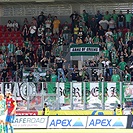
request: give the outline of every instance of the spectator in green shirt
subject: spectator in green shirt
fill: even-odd
[[[102,52],[104,55],[104,57],[109,59],[109,52],[105,46],[104,49]]]
[[[131,75],[129,74],[127,70],[125,70],[125,72],[124,81],[129,82],[131,81]]]
[[[112,34],[114,42],[116,42],[118,39],[118,33],[116,31],[115,29],[113,32],[113,36]]]
[[[112,66],[115,67],[117,66],[118,60],[118,56],[115,48],[113,46],[110,57],[111,58]]]
[[[125,34],[125,37],[126,45],[127,43],[133,35],[133,34],[129,28]]]
[[[115,10],[113,10],[113,14],[110,16],[112,16],[114,21],[117,23],[118,18],[118,14],[115,13]]]
[[[107,48],[109,52],[111,52],[113,47],[114,47],[114,41],[113,43],[110,37],[107,37],[106,40],[106,44],[105,45]]]
[[[105,20],[109,21],[111,16],[110,15],[108,11],[106,11],[104,17]]]
[[[126,24],[126,28],[128,28],[128,30],[131,26],[131,19],[133,15],[130,13],[129,14],[129,10],[127,10],[127,14],[125,14]]]
[[[87,12],[85,11],[87,10],[83,10],[83,18],[85,22],[85,25],[88,26],[88,20],[89,16]]]
[[[120,69],[120,70],[124,71],[125,69],[126,64],[127,65],[126,61],[125,63],[123,58],[121,58],[121,61],[118,65],[118,66]]]
[[[117,82],[120,81],[120,76],[116,73],[115,69],[111,78],[112,83],[113,82]]]
[[[51,82],[57,82],[57,76],[55,71],[53,71],[51,75]]]

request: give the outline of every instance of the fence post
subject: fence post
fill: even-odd
[[[17,87],[17,82],[14,82],[14,86],[15,92],[14,90],[15,94],[14,96],[15,100],[17,100],[17,96],[18,92],[16,91],[19,91]]]
[[[44,82],[41,82],[42,92],[41,91],[42,103],[42,109],[44,105]],[[40,81],[39,84],[40,86]]]
[[[29,87],[29,82],[27,82],[27,110],[31,109],[30,108],[29,105],[30,107],[30,102],[29,101],[30,99],[29,95],[30,97],[29,92],[30,92]]]
[[[70,105],[72,111],[73,109],[73,84],[74,83],[70,82]]]
[[[60,93],[59,86],[59,82],[57,82],[57,92],[56,90],[57,98],[56,96],[57,100],[57,110],[59,110],[60,106]]]
[[[1,92],[5,95],[4,83],[2,81],[1,84]]]
[[[86,110],[86,84],[87,83],[83,82],[83,109]]]
[[[123,105],[122,100],[122,82],[120,82],[120,102],[121,106],[123,106],[122,103]]]
[[[102,82],[102,110],[105,110],[105,106],[104,99],[104,82]]]

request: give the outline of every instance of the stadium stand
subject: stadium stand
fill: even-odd
[[[52,15],[44,16],[43,11],[37,18],[33,17],[31,22],[26,18],[24,21],[23,25],[19,25],[19,23],[9,20],[7,25],[0,25],[0,55],[1,81],[7,82],[14,81],[24,81],[23,71],[32,73],[26,78],[30,82],[35,80],[32,74],[34,70],[41,72],[46,72],[46,75],[43,77],[45,81],[50,82],[63,81],[63,82],[76,80],[77,81],[133,81],[133,73],[130,67],[133,62],[133,28],[132,22],[133,18],[132,14],[128,9],[126,14],[123,14],[121,10],[119,14],[115,14],[115,9],[111,15],[108,11],[103,14],[98,11],[96,15],[90,18],[88,13],[84,9],[82,14],[78,14],[77,12],[70,13],[71,23],[67,23],[67,18],[65,23],[61,23],[57,16],[50,16]],[[69,46],[76,43],[78,44],[82,43],[90,44],[99,44],[100,50],[100,55],[94,60],[88,60],[84,61],[83,67],[79,71],[78,66],[67,64],[67,68],[63,67],[63,62],[70,62],[70,59],[66,56],[69,52]],[[76,41],[78,37],[81,41]],[[66,80],[64,80],[64,76]]]

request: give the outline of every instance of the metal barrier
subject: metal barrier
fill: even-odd
[[[7,83],[1,82],[0,85],[0,89],[2,93],[4,93],[8,90],[10,90],[17,101],[18,106],[17,110],[42,110],[44,103],[47,103],[51,111],[52,110],[113,110],[117,105],[119,103],[124,107],[128,109],[130,109],[133,105],[133,85],[129,83],[117,82],[118,83],[112,82],[76,82],[58,83],[60,82],[53,83],[49,82],[45,83],[22,82],[20,83],[16,82],[12,83]]]

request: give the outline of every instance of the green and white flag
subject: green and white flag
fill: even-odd
[[[72,89],[73,95],[73,104],[79,104],[80,103],[81,105],[82,101],[82,83],[80,82],[77,82],[73,83],[73,91]]]
[[[56,89],[56,94],[60,93],[59,94],[59,103],[63,103],[64,105],[65,101],[64,98],[65,100],[64,92],[65,88],[65,84],[63,83],[56,83],[56,88],[60,87],[59,88],[59,89],[60,90]]]
[[[47,83],[48,93],[57,94],[59,94],[59,99],[60,103],[66,104],[70,104],[70,83]],[[72,92],[73,94],[72,93],[73,99],[73,104],[82,103],[82,83],[80,82],[74,82],[76,83],[72,83]],[[59,87],[59,90],[56,89]]]
[[[90,105],[87,106],[90,108],[94,108],[99,106],[100,108],[102,104],[101,93],[102,95],[101,91],[102,89],[101,82],[87,82],[86,85],[86,100],[87,98],[86,102]]]
[[[70,55],[73,56],[92,56],[99,55],[99,45],[95,44],[82,44],[76,45],[78,44],[73,44],[72,46],[71,44],[70,51]]]
[[[60,103],[65,104],[70,104],[70,83],[47,83],[47,90],[48,94],[59,94],[59,99]],[[59,87],[59,90],[56,89]]]
[[[104,97],[105,101],[105,108],[108,109],[113,109],[118,105],[116,104],[120,103],[120,84],[118,81],[117,83],[113,82],[104,82],[104,92],[105,96],[104,94],[105,98]]]

